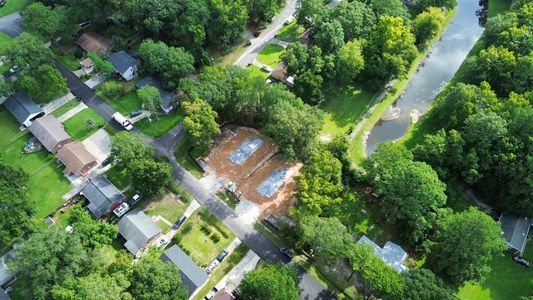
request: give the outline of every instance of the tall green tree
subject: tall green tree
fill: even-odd
[[[435,274],[428,269],[422,268],[416,269],[414,268],[403,274],[405,278],[405,287],[402,299],[411,300],[432,300],[436,299],[443,300],[454,300],[453,292],[444,287],[442,280],[435,276]]]
[[[53,37],[59,30],[59,29],[63,24],[61,23],[62,19],[61,15],[57,14],[51,7],[46,6],[39,2],[35,2],[25,8],[22,12],[22,16],[26,22],[24,24],[26,28],[37,33],[44,39],[49,39]]]
[[[250,0],[246,2],[249,18],[250,23],[255,24],[260,24],[264,22],[269,22],[275,16],[276,12],[280,9],[282,2],[279,0]]]
[[[141,100],[143,104],[143,108],[153,114],[157,114],[160,108],[163,103],[163,99],[159,91],[156,87],[150,86],[146,86],[137,90],[137,95]]]
[[[259,268],[245,274],[244,278],[238,288],[239,292],[243,299],[266,300],[295,300],[299,299],[299,290],[296,281],[296,271],[287,267],[272,265],[267,265],[267,266]]]
[[[313,37],[314,41],[322,50],[325,54],[334,53],[338,51],[344,44],[344,32],[340,22],[336,20],[331,21],[316,24],[313,28]]]
[[[337,69],[337,76],[338,80],[342,83],[347,84],[353,83],[359,74],[364,68],[364,58],[362,52],[362,43],[358,40],[348,41],[339,51],[338,56],[338,62],[336,63]]]
[[[93,249],[98,248],[104,245],[111,245],[112,241],[118,236],[118,226],[99,220],[94,220],[88,212],[80,206],[74,206],[69,212],[69,216],[68,221],[70,225],[72,225],[78,236],[79,234],[82,245],[86,248]]]
[[[189,298],[187,287],[183,282],[178,268],[172,262],[166,262],[154,257],[148,256],[141,259],[139,263],[134,266],[131,278],[131,283],[130,292],[134,299],[145,300],[167,299],[172,300],[184,300]]]
[[[405,4],[400,0],[371,0],[369,4],[378,17],[383,16],[388,16],[401,17],[405,21],[409,21],[409,13]]]
[[[136,161],[148,158],[152,158],[154,155],[154,151],[152,147],[146,144],[142,136],[136,135],[124,131],[118,133],[111,138],[111,151],[110,158],[115,164],[117,168],[124,169],[131,165]]]
[[[185,117],[183,121],[183,125],[193,143],[196,154],[201,155],[206,155],[213,142],[213,135],[220,133],[220,128],[216,121],[217,113],[213,110],[209,104],[200,99],[197,99],[191,102],[183,102],[183,108],[185,113]]]
[[[333,20],[338,21],[342,27],[344,35],[344,41],[347,42],[356,39],[364,39],[368,37],[376,22],[376,17],[370,6],[361,1],[354,1],[350,2],[346,1],[342,1],[333,9],[326,10],[320,15],[319,22],[323,22]]]
[[[131,166],[127,167],[131,170],[132,184],[136,191],[145,196],[155,196],[172,177],[172,169],[168,162],[161,161],[157,161],[151,158],[145,158],[133,161]]]
[[[298,228],[301,235],[301,241],[308,244],[316,255],[329,261],[346,256],[349,252],[353,244],[353,238],[349,235],[345,226],[335,217],[326,218],[313,215],[305,215],[298,221]]]
[[[421,12],[425,10],[429,7],[442,7],[448,9],[452,9],[456,7],[457,5],[457,0],[418,0],[416,4],[416,8],[417,8],[419,12]]]
[[[47,102],[65,94],[68,90],[67,81],[56,68],[49,64],[44,64],[17,79],[15,86],[18,90],[23,90],[33,99],[39,100],[39,102]]]
[[[416,42],[419,46],[423,47],[427,46],[427,42],[436,36],[444,24],[445,18],[443,14],[442,9],[434,7],[428,7],[425,11],[417,15],[414,20],[413,24],[413,28],[416,38]]]
[[[463,212],[452,214],[440,221],[438,225],[438,230],[435,236],[436,243],[432,252],[432,262],[436,270],[445,274],[454,282],[459,283],[470,280],[476,281],[482,279],[490,270],[490,263],[494,255],[500,254],[506,247],[503,239],[501,235],[500,225],[489,216],[473,207]]]
[[[41,40],[28,33],[23,33],[14,39],[14,43],[6,51],[7,63],[13,66],[17,66],[17,72],[18,76],[27,74],[43,65],[52,63],[52,53],[50,49],[46,48]]]
[[[247,9],[243,0],[232,0],[228,1],[216,0],[210,0],[209,5],[211,12],[211,18],[208,27],[207,34],[210,43],[215,46],[228,45],[242,37],[248,20],[248,14]]]
[[[93,52],[89,52],[87,55],[92,61],[97,72],[102,75],[106,78],[109,78],[113,73],[114,72],[113,65],[107,60],[102,59],[99,55]]]
[[[310,28],[317,19],[323,12],[326,8],[323,0],[303,0],[298,2],[296,13],[296,18],[298,23],[306,28]]]
[[[129,282],[127,277],[122,274],[116,274],[110,275],[98,273],[92,273],[87,276],[75,278],[68,278],[59,285],[54,285],[51,291],[51,298],[57,300],[81,300],[85,299],[102,300],[132,300],[134,299],[126,290],[130,283]]]

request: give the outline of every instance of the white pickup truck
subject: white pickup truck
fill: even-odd
[[[133,129],[133,127],[132,123],[121,114],[122,113],[117,112],[112,115],[112,118],[124,127],[124,129],[128,130],[129,131]]]

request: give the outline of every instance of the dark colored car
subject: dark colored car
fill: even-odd
[[[0,7],[2,7],[6,4],[6,0],[0,0]]]
[[[111,160],[109,159],[104,159],[106,160],[102,161],[102,166],[104,166],[104,167],[110,164],[111,162]]]
[[[293,253],[290,249],[286,248],[280,248],[280,253],[281,253],[286,256],[290,259],[294,258],[293,257]]]
[[[528,261],[522,257],[520,256],[513,256],[512,259],[517,263],[526,267],[529,267],[529,261]]]
[[[216,259],[220,262],[222,262],[224,259],[229,253],[227,249],[224,249],[217,257]]]
[[[185,215],[183,215],[175,222],[174,227],[177,229],[184,223],[187,218]]]
[[[133,118],[138,116],[142,114],[142,111],[134,111],[130,113],[130,117]]]

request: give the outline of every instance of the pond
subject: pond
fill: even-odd
[[[470,0],[458,0],[458,5],[452,21],[442,35],[441,39],[435,44],[415,75],[410,80],[406,89],[386,114],[393,117],[382,120],[371,130],[366,142],[366,154],[370,155],[375,151],[379,143],[387,141],[395,141],[404,136],[411,121],[411,117],[416,118],[427,111],[436,96],[457,71],[470,50],[482,34],[484,29],[481,25],[486,20],[486,7],[484,1]]]

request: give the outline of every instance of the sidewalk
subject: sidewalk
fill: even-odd
[[[83,102],[80,102],[80,104],[70,110],[58,118],[59,121],[64,122],[68,119],[72,117],[87,107]]]
[[[75,97],[70,91],[68,94],[60,97],[48,103],[42,107],[43,110],[45,114],[49,114],[61,106],[74,99],[75,99]]]

